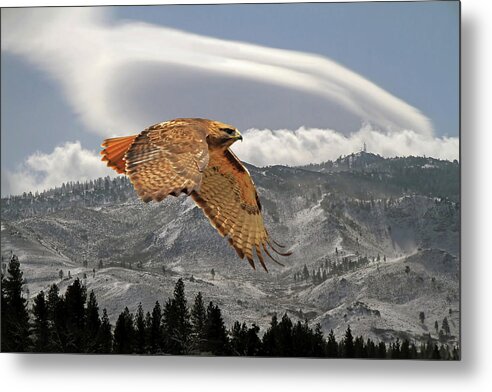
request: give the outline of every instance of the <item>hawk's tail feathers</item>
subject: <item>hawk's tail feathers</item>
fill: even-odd
[[[106,147],[101,151],[101,155],[103,155],[102,160],[107,162],[107,166],[112,168],[119,173],[125,173],[125,165],[124,156],[125,154],[131,146],[137,136],[136,134],[131,136],[112,138],[104,140],[101,147]]]

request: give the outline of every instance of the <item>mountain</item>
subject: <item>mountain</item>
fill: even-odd
[[[89,290],[94,290],[113,321],[126,305],[133,312],[140,301],[149,311],[156,300],[165,301],[171,294],[178,277],[184,278],[189,301],[198,291],[222,307],[227,324],[237,319],[257,323],[264,331],[274,313],[287,313],[294,319],[307,319],[311,323],[320,323],[325,334],[331,329],[340,337],[349,323],[354,333],[378,340],[390,341],[407,337],[419,341],[429,335],[439,338],[433,324],[447,316],[452,334],[440,338],[450,343],[458,341],[459,332],[459,233],[460,229],[459,164],[430,158],[414,157],[387,159],[370,153],[362,152],[321,164],[298,167],[275,166],[262,168],[247,165],[261,197],[266,224],[273,238],[293,251],[292,256],[282,259],[285,267],[269,264],[269,273],[251,269],[216,232],[190,199],[182,196],[148,204],[139,201],[126,178],[103,178],[85,183],[72,183],[38,194],[27,194],[1,199],[1,231],[2,268],[12,251],[19,256],[29,285],[31,299],[40,290],[46,290],[51,283],[58,283],[62,292],[75,276],[81,277]],[[425,313],[424,323],[419,319],[420,311]]]

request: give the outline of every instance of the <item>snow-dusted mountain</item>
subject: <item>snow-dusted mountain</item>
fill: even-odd
[[[219,303],[229,324],[237,319],[266,327],[274,313],[288,312],[291,317],[320,323],[326,333],[332,328],[338,336],[350,325],[355,333],[381,340],[409,337],[418,341],[426,333],[437,339],[436,320],[440,328],[443,318],[447,316],[451,331],[450,342],[457,341],[459,333],[459,215],[459,163],[418,157],[385,159],[362,151],[327,163],[292,168],[281,166],[262,168],[248,166],[259,191],[269,232],[276,240],[287,245],[294,253],[284,260],[284,268],[270,263],[270,273],[251,269],[247,262],[239,260],[225,240],[218,235],[198,208],[187,197],[169,198],[160,204],[139,202],[126,178],[103,179],[83,184],[73,183],[36,195],[29,194],[2,199],[2,225],[1,248],[5,263],[11,250],[19,256],[27,279],[31,297],[55,281],[63,289],[71,282],[67,275],[83,279],[88,289],[96,292],[101,307],[106,307],[113,321],[125,305],[133,312],[140,301],[149,310],[156,300],[163,301],[171,294],[177,278],[184,277],[189,300],[200,290],[204,298]],[[424,312],[425,320],[421,321],[419,312]]]

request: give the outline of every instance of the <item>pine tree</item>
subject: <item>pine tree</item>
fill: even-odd
[[[5,288],[5,284],[4,269],[6,273],[6,268],[3,268],[5,264],[2,264],[1,285],[0,284],[1,292],[1,315],[0,319],[1,325],[0,332],[1,330],[1,351],[4,351],[5,343],[9,337],[8,329],[9,323],[7,322],[9,313],[8,309],[7,296]],[[3,255],[2,260],[3,262]]]
[[[306,357],[313,356],[313,334],[306,321],[302,324],[299,320],[294,326],[289,317],[285,314],[279,324],[279,331],[281,332],[279,341],[280,345],[280,355],[285,356],[291,356]],[[291,340],[288,342],[284,341],[287,339]],[[288,328],[290,324],[291,328]]]
[[[103,309],[103,313],[97,339],[98,343],[96,347],[96,352],[101,353],[106,353],[108,354],[112,352],[113,340],[113,336],[111,330],[111,324],[110,324],[106,309]]]
[[[401,355],[400,346],[400,342],[398,338],[397,338],[396,342],[391,345],[390,356],[391,359],[400,359]]]
[[[348,325],[343,342],[344,350],[344,357],[349,358],[353,358],[355,357],[355,353],[354,342],[350,327],[350,325]]]
[[[135,343],[136,349],[136,353],[141,354],[146,353],[146,329],[144,316],[144,312],[141,303],[139,303],[136,316],[135,322],[136,336]]]
[[[359,336],[355,338],[354,345],[354,356],[357,358],[365,358],[366,356],[365,348],[364,343],[362,336]]]
[[[33,323],[34,345],[34,352],[50,352],[50,333],[48,319],[48,310],[45,298],[45,294],[42,290],[34,299],[33,311],[34,319]]]
[[[67,288],[64,299],[66,314],[67,337],[66,352],[85,352],[85,338],[86,312],[85,307],[86,297],[86,290],[78,278]]]
[[[434,343],[432,351],[431,359],[436,360],[437,360],[441,359],[439,349],[436,343],[435,345]]]
[[[28,352],[32,349],[32,344],[29,333],[29,318],[26,299],[22,297],[22,290],[24,283],[23,274],[20,268],[20,263],[16,255],[12,255],[7,271],[8,276],[2,280],[2,294],[3,298],[2,309],[4,312],[2,319],[2,339],[1,346],[2,352]]]
[[[97,300],[93,291],[91,290],[87,304],[86,313],[86,342],[85,344],[87,352],[97,352],[96,347],[98,343],[97,339],[99,332],[101,322],[99,314],[99,310]]]
[[[403,359],[407,359],[411,358],[410,355],[410,342],[407,340],[409,339],[405,339],[402,344],[401,347],[400,358]]]
[[[230,334],[231,337],[230,340],[232,354],[238,356],[242,356],[247,355],[247,328],[244,322],[242,324],[236,320],[231,329]]]
[[[269,327],[263,336],[262,343],[262,356],[278,356],[277,351],[277,343],[278,323],[277,316],[278,315],[274,314],[270,323]]]
[[[114,335],[114,352],[120,354],[128,354],[134,352],[134,347],[135,331],[133,325],[133,315],[129,311],[128,307],[125,307],[124,311],[120,314],[118,318],[115,326]]]
[[[378,347],[377,345],[376,357],[378,358],[385,359],[387,354],[387,351],[386,346],[384,342],[379,342]]]
[[[369,338],[368,338],[365,346],[366,352],[366,357],[369,358],[377,358],[377,351],[375,343]]]
[[[333,330],[331,329],[329,334],[328,337],[327,345],[327,349],[326,353],[328,358],[334,358],[338,357],[338,346]]]
[[[227,333],[221,313],[221,311],[219,307],[210,302],[210,303],[207,309],[207,318],[205,326],[205,344],[206,352],[216,355],[230,355],[229,339],[228,338]]]
[[[154,354],[159,352],[162,350],[163,342],[163,333],[161,324],[162,320],[162,314],[161,307],[158,301],[156,301],[155,305],[152,311],[151,322],[149,327],[148,325],[149,331],[149,344],[150,352]]]
[[[422,310],[419,314],[419,318],[422,324],[424,323],[425,319],[425,314]]]
[[[164,327],[166,342],[166,350],[172,354],[186,354],[190,348],[190,343],[191,325],[189,312],[187,307],[183,280],[179,279],[176,284],[174,291],[174,295],[173,299],[169,299],[166,304],[164,311]]]
[[[304,265],[302,274],[304,279],[305,280],[309,279],[309,273],[308,269],[306,265]]]
[[[63,301],[59,295],[59,290],[57,284],[52,284],[48,292],[47,299],[47,307],[49,326],[51,339],[51,352],[64,352],[66,332],[65,315],[65,310]]]
[[[447,318],[448,317],[444,317],[443,321],[442,322],[442,328],[446,334],[446,335],[450,335],[450,329],[449,324]]]
[[[260,329],[256,324],[252,324],[252,326],[248,329],[246,337],[247,346],[246,353],[247,356],[255,356],[260,355],[262,349],[261,342],[261,341],[258,335]]]
[[[150,311],[147,311],[145,317],[144,324],[145,322],[145,332],[146,352],[148,353],[152,353],[151,344],[151,335],[152,321],[152,317]]]
[[[276,350],[279,356],[292,356],[293,347],[292,330],[293,327],[292,322],[286,313],[285,313],[282,318],[278,325],[277,340],[277,346]]]
[[[321,329],[321,325],[319,323],[315,325],[314,335],[313,333],[312,338],[312,356],[317,357],[324,357],[326,353],[326,346],[323,334]]]
[[[193,350],[198,351],[203,351],[203,345],[204,339],[206,318],[207,316],[201,292],[196,295],[194,304],[191,310],[192,337],[192,344]]]

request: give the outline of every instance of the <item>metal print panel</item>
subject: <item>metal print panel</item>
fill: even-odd
[[[1,352],[44,352],[61,353],[459,360],[460,347],[459,1],[435,2],[138,6],[66,8],[3,8],[1,13],[2,111],[1,202]]]

